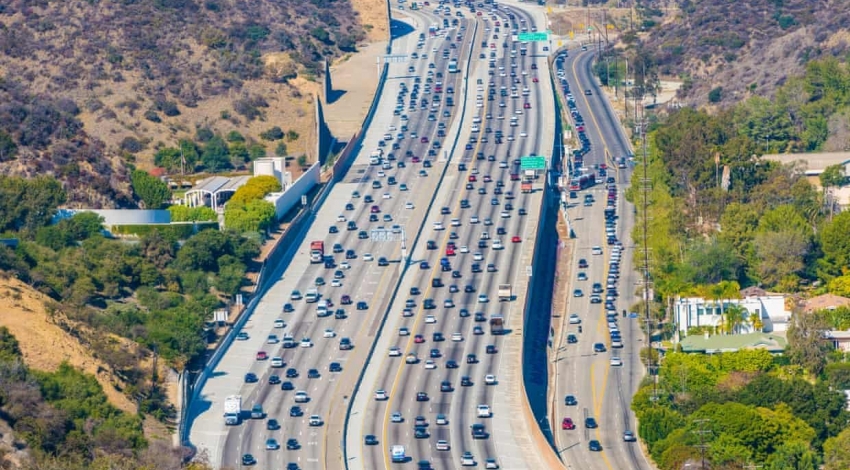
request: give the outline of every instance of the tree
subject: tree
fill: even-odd
[[[836,215],[832,220],[825,224],[820,234],[820,238],[821,248],[825,256],[825,261],[832,272],[838,274],[844,268],[850,267],[850,239],[847,235],[850,231],[850,211],[845,211]]]
[[[765,468],[767,470],[817,470],[819,461],[818,456],[809,448],[808,443],[797,441],[791,441],[779,445],[774,453],[767,458]]]
[[[665,407],[653,407],[646,410],[639,418],[639,423],[638,434],[646,443],[651,450],[654,444],[666,438],[671,432],[684,426],[685,422],[684,418],[678,413]]]
[[[723,329],[726,334],[737,334],[741,332],[740,329],[747,321],[747,310],[742,306],[738,304],[731,304],[725,311],[723,315]]]
[[[227,228],[241,232],[255,232],[267,230],[275,219],[275,208],[273,204],[264,200],[255,199],[244,203],[237,201],[232,201],[227,204],[224,215]]]
[[[54,178],[41,176],[27,179],[0,175],[0,231],[21,231],[33,233],[40,227],[50,223],[58,207],[66,201],[66,194],[60,182]]]
[[[281,191],[282,187],[280,182],[276,177],[269,175],[259,175],[251,178],[233,194],[229,202],[235,202],[246,203],[252,200],[261,199],[270,193]]]
[[[286,156],[287,154],[287,147],[285,143],[283,142],[278,142],[278,143],[275,148],[274,152],[276,156],[281,157]]]
[[[147,209],[160,209],[171,200],[171,190],[165,182],[141,170],[134,170],[131,174],[131,181],[134,193],[144,204]]]
[[[788,277],[802,270],[804,266],[804,257],[809,253],[809,242],[806,236],[798,230],[786,229],[779,231],[763,232],[757,235],[755,240],[756,254],[758,264],[755,271],[761,281],[768,286],[775,286]]]
[[[285,134],[281,128],[277,126],[273,126],[273,127],[261,133],[260,134],[260,138],[264,140],[273,141],[283,139],[285,136]]]
[[[708,94],[708,99],[709,103],[717,103],[721,101],[722,99],[722,87],[716,87],[712,89],[711,89],[709,93]]]
[[[787,354],[791,361],[804,367],[812,374],[819,375],[825,366],[827,355],[832,348],[831,344],[824,339],[828,326],[821,316],[795,312],[792,316],[787,332],[788,346]]]
[[[845,470],[850,468],[850,426],[836,436],[828,439],[824,443],[823,447],[824,451],[824,470]]]
[[[230,168],[229,153],[227,145],[222,138],[216,135],[209,139],[205,146],[201,156],[201,160],[205,168],[211,172],[218,172]]]

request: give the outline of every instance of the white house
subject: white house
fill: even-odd
[[[759,315],[763,326],[761,332],[782,332],[786,331],[790,318],[791,312],[786,309],[784,296],[780,294],[767,294],[756,296],[748,296],[741,299],[725,299],[717,301],[695,297],[677,298],[673,306],[673,319],[680,339],[686,337],[689,329],[696,327],[719,327],[723,322],[723,313],[732,305],[739,305],[746,310],[743,321],[739,328],[739,333],[750,333],[755,332],[753,325],[749,323],[749,317],[753,314]]]

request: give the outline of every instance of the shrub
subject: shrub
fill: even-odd
[[[144,114],[144,118],[149,121],[156,123],[161,123],[162,121],[155,109],[148,109]]]
[[[277,140],[283,139],[285,135],[282,129],[277,126],[271,128],[261,133],[260,132],[260,137],[264,140],[272,141]]]
[[[711,103],[717,103],[721,101],[722,99],[722,87],[716,87],[711,90],[708,94],[708,101]]]
[[[144,145],[136,138],[131,136],[127,136],[122,140],[120,144],[120,148],[125,151],[132,153],[138,153],[144,149]]]

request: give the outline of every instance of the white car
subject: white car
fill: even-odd
[[[346,217],[343,215],[338,215],[337,220],[337,222],[346,222]]]
[[[297,403],[305,403],[309,401],[309,396],[306,391],[297,391],[294,397],[294,401]]]
[[[500,217],[503,218],[508,218],[510,217],[510,213],[507,211],[501,211],[500,213]]]
[[[442,222],[434,222],[433,225],[433,230],[440,231],[444,230],[444,226],[443,226]]]
[[[615,356],[610,358],[610,365],[613,366],[621,366],[623,365],[622,361],[620,357]]]
[[[363,258],[364,261],[373,261],[374,259],[373,255],[369,253],[364,253]]]
[[[473,259],[476,261],[482,261],[484,258],[482,253],[480,252],[475,252],[473,255]]]
[[[410,332],[408,328],[404,327],[400,327],[399,330],[399,336],[409,336],[410,334]]]
[[[382,198],[385,199],[391,199],[391,197],[392,197],[390,193],[383,193]]]
[[[331,338],[335,337],[335,333],[333,329],[325,329],[323,335],[324,338]]]
[[[454,342],[458,342],[463,341],[463,336],[461,333],[457,332],[456,332],[452,334],[451,339]]]
[[[428,324],[433,324],[437,323],[437,320],[435,316],[433,315],[427,315],[425,319],[425,323]]]
[[[497,250],[502,250],[504,247],[500,239],[495,239],[492,246],[492,249]]]
[[[399,357],[401,356],[401,352],[400,348],[396,347],[391,347],[389,350],[388,355],[391,357]]]
[[[488,303],[489,301],[489,299],[487,295],[485,294],[479,294],[478,298],[478,302],[481,303]]]
[[[520,137],[525,138],[529,135],[524,131],[523,131],[519,133]]]
[[[341,269],[347,270],[351,268],[351,266],[347,261],[343,261],[337,266]]]
[[[377,173],[377,175],[380,179],[380,177],[384,177],[386,176],[384,171],[380,170]]]
[[[411,210],[415,208],[413,203],[411,202],[407,202],[405,205],[405,209],[411,209]]]
[[[506,161],[501,161],[499,165],[499,167],[503,169],[508,167],[508,162]]]
[[[331,287],[341,287],[342,285],[342,283],[340,279],[332,279],[331,283]]]
[[[302,338],[300,345],[303,348],[309,348],[313,346],[313,345],[312,341],[308,338],[304,337],[306,338]]]
[[[459,219],[458,218],[455,218],[451,219],[451,226],[456,227],[460,226],[461,224]]]
[[[603,252],[601,247],[599,246],[593,246],[591,250],[591,253],[594,255],[602,255]]]
[[[438,440],[436,444],[436,450],[441,451],[446,451],[450,450],[450,444],[445,440]]]
[[[464,245],[459,248],[460,253],[465,253],[463,254],[469,253],[469,249],[468,247]]]
[[[479,404],[477,407],[477,417],[491,417],[491,411],[489,406],[485,404]]]
[[[478,216],[471,216],[470,220],[470,224],[475,224],[479,223],[479,219]]]
[[[580,324],[581,322],[581,320],[578,315],[578,314],[573,313],[575,314],[571,314],[569,318],[569,323],[572,324]]]
[[[281,319],[276,319],[274,322],[274,327],[277,328],[284,328],[285,326],[285,322]]]
[[[375,400],[382,401],[386,400],[388,399],[388,395],[386,391],[381,389],[380,389],[375,392]]]
[[[434,361],[429,359],[425,361],[425,369],[436,369],[436,365]]]

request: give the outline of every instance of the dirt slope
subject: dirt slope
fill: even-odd
[[[54,324],[49,317],[45,307],[49,299],[16,279],[0,279],[0,326],[6,326],[18,341],[26,364],[33,369],[48,371],[53,371],[64,361],[85,372],[96,376],[111,404],[126,412],[135,413],[137,408],[128,398],[114,387],[124,385],[108,371],[108,367],[101,361],[95,358],[73,337]]]

